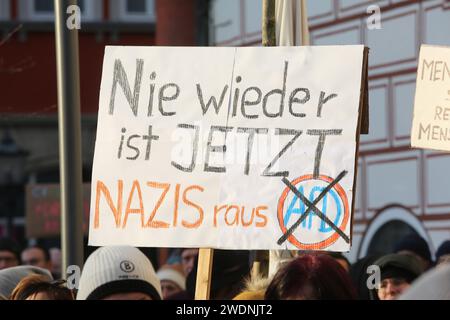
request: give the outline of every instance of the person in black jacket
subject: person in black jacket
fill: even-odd
[[[394,300],[407,289],[410,287],[411,283],[423,273],[423,269],[420,262],[413,256],[402,254],[390,254],[382,257],[373,263],[378,266],[380,270],[380,282],[376,287],[370,291],[372,300]]]

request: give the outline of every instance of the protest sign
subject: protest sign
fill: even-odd
[[[350,249],[356,153],[358,144],[360,117],[366,81],[366,49],[362,46],[321,46],[315,47],[217,48],[157,47],[106,47],[100,96],[92,183],[89,240],[90,245],[125,244],[156,247],[201,247],[231,249],[307,249],[345,251]]]
[[[432,149],[450,151],[450,47],[445,47],[422,45],[421,47],[418,67],[413,122],[411,136],[411,146],[415,147]]]
[[[59,236],[61,231],[61,213],[60,192],[60,188],[59,184],[28,184],[26,187],[26,232],[27,238],[39,238]],[[83,199],[84,231],[87,232],[87,223],[89,219],[90,184],[83,184]]]

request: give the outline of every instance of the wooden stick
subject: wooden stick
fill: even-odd
[[[276,32],[275,9],[275,0],[263,0],[262,25],[262,46],[276,46]],[[251,273],[251,277],[253,278],[261,276],[266,276],[268,273],[268,261],[269,251],[257,250],[259,251],[255,251],[255,260],[252,267]]]
[[[269,251],[267,250],[256,250],[255,253],[255,258],[252,267],[251,274],[251,278],[254,279],[261,278],[261,277],[265,278],[268,276],[269,260]]]
[[[207,248],[200,248],[199,252],[197,274],[195,296],[195,300],[208,300],[210,296],[210,292],[212,273],[213,256],[214,250]]]
[[[300,4],[301,6],[301,12],[302,40],[302,45],[305,46],[309,46],[310,44],[310,40],[309,29],[307,11],[306,0],[302,0]]]
[[[262,25],[262,46],[276,46],[276,37],[275,14],[275,0],[263,0]]]

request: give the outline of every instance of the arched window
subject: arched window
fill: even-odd
[[[367,255],[377,254],[381,254],[393,252],[394,246],[399,240],[407,235],[412,234],[418,234],[411,226],[404,222],[400,220],[393,220],[386,223],[378,229],[370,241],[370,243],[367,251]]]
[[[411,210],[401,205],[396,204],[392,204],[381,209],[367,227],[358,251],[358,257],[363,257],[373,253],[389,253],[393,251],[393,247],[395,243],[406,235],[412,233],[416,233],[427,241],[432,249],[432,245],[427,232],[421,221],[418,218]]]

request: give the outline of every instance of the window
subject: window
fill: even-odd
[[[154,10],[155,0],[120,0],[119,5],[118,20],[123,21],[148,22],[153,22],[155,19],[155,8]]]
[[[144,0],[139,0],[129,1],[130,0],[126,1],[126,8],[127,12],[132,13],[142,13],[147,11],[146,5],[146,1]]]
[[[34,3],[34,11],[37,13],[45,13],[52,12],[53,10],[53,1],[51,0],[35,0]]]
[[[411,226],[404,222],[400,220],[390,220],[383,225],[375,234],[371,239],[367,255],[378,254],[384,254],[387,252],[393,252],[395,248],[394,249],[394,244],[398,242],[398,240],[412,234],[419,235]]]
[[[25,20],[44,21],[54,21],[54,0],[22,0],[20,4],[20,14],[21,18]],[[96,1],[78,0],[78,6],[80,7],[82,15],[81,17],[82,21],[98,19],[101,15],[101,1]]]
[[[0,0],[0,20],[5,20],[9,19],[10,13],[10,0]]]
[[[30,11],[30,19],[32,16],[33,20],[52,20],[53,18],[53,1],[51,0],[33,0],[35,1],[30,1],[31,10]]]

